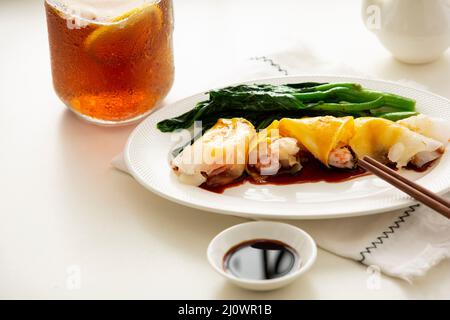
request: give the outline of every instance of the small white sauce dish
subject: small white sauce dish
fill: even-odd
[[[207,250],[208,261],[217,272],[236,285],[246,289],[258,291],[266,291],[278,289],[291,283],[300,276],[310,269],[316,260],[317,252],[317,247],[315,242],[311,236],[299,228],[284,223],[264,221],[257,221],[240,224],[225,230],[216,236],[211,242]],[[281,277],[267,280],[255,280],[240,278],[237,277],[225,269],[224,262],[224,258],[230,250],[238,245],[256,239],[274,240],[286,244],[298,254],[300,261],[296,268],[289,273]]]

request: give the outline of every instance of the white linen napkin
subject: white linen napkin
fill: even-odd
[[[295,221],[288,221],[311,234],[321,248],[340,256],[352,259],[373,267],[388,275],[401,278],[410,281],[415,277],[424,275],[430,268],[446,258],[450,258],[450,221],[423,205],[417,204],[401,210],[381,214],[352,218],[321,220]],[[304,48],[290,50],[277,54],[255,57],[231,67],[229,73],[222,78],[216,78],[214,85],[219,86],[237,82],[260,78],[275,76],[307,74],[332,74],[371,77],[366,74],[362,74],[344,64],[333,64],[322,58],[316,53]],[[122,171],[127,172],[127,168],[121,154],[111,161],[113,166]],[[416,83],[408,81],[409,86],[423,87]]]

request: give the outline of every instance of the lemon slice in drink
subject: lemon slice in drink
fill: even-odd
[[[85,39],[84,44],[85,49],[99,59],[105,62],[115,63],[135,58],[137,55],[142,54],[146,46],[152,38],[157,36],[158,32],[162,29],[164,20],[163,13],[160,7],[156,4],[148,4],[129,11],[124,14],[113,19],[111,24],[100,26],[96,29]]]

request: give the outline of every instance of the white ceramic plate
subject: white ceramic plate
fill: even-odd
[[[356,216],[384,212],[408,206],[414,203],[411,198],[374,176],[368,176],[341,183],[327,183],[323,182],[280,186],[263,185],[259,186],[247,183],[237,187],[227,189],[223,195],[179,183],[170,168],[168,158],[174,144],[171,140],[171,134],[161,132],[155,127],[159,121],[177,116],[193,108],[197,102],[207,99],[207,94],[198,94],[168,106],[154,113],[138,126],[130,137],[125,150],[125,160],[130,171],[134,178],[149,190],[165,198],[187,206],[214,212],[261,219],[319,219]],[[444,98],[430,93],[389,82],[337,76],[300,76],[257,80],[247,83],[262,83],[279,84],[314,81],[319,82],[357,82],[368,88],[403,95],[417,100],[417,109],[425,114],[450,120],[450,101]],[[425,173],[404,172],[405,175],[433,191],[441,194],[450,190],[450,153],[448,149],[441,160]]]

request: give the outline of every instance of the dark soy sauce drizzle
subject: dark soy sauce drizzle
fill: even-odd
[[[328,168],[319,161],[313,158],[309,158],[307,162],[302,163],[303,168],[296,174],[284,174],[266,177],[264,181],[256,181],[250,177],[246,176],[230,184],[219,186],[208,186],[207,184],[203,184],[200,188],[213,192],[221,194],[227,189],[233,187],[241,185],[248,181],[250,183],[257,185],[285,185],[307,183],[311,183],[323,181],[332,183],[336,183],[346,181],[370,174],[363,169],[358,167],[354,169],[340,169]]]
[[[261,239],[256,239],[244,242],[230,249],[226,254],[223,261],[224,270],[239,278],[253,280],[266,280],[278,278],[286,275],[292,272],[299,263],[300,258],[296,252],[289,246],[280,241]]]
[[[267,176],[264,181],[256,181],[248,175],[244,176],[232,183],[220,186],[208,186],[206,183],[200,186],[203,189],[216,193],[222,194],[226,189],[242,185],[246,182],[256,185],[285,185],[320,182],[337,183],[351,180],[360,177],[372,174],[359,166],[354,169],[343,169],[329,168],[325,166],[319,161],[311,157],[309,157],[307,162],[302,163],[303,167],[299,173],[295,174],[283,174],[272,176]],[[419,168],[409,164],[405,169],[421,173],[425,172],[434,165],[435,161],[432,161]],[[393,169],[398,170],[394,164],[390,163],[386,165]]]

